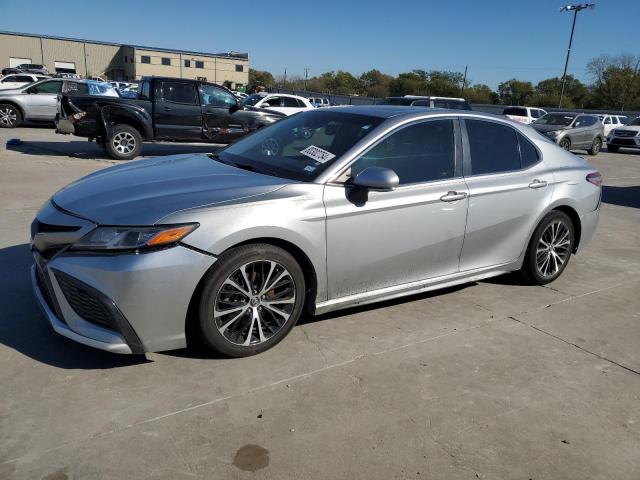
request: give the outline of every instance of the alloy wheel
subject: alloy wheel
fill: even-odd
[[[136,145],[136,139],[131,133],[127,132],[119,132],[113,137],[112,142],[113,146],[116,151],[122,154],[129,154],[135,149]]]
[[[6,127],[10,127],[14,125],[17,120],[17,114],[15,110],[9,107],[4,108],[0,109],[0,124]]]
[[[258,345],[267,341],[281,330],[290,318],[296,302],[296,292],[294,280],[289,271],[280,263],[268,260],[260,260],[247,263],[237,269],[223,282],[216,295],[213,312],[213,320],[217,329],[225,339],[234,344],[244,346]]]
[[[601,147],[602,144],[600,139],[597,138],[593,141],[592,148],[593,153],[597,153],[600,151]]]
[[[544,277],[551,277],[555,275],[560,271],[570,255],[571,238],[571,232],[567,225],[561,220],[553,220],[546,228],[540,237],[536,250],[536,267],[540,275]]]

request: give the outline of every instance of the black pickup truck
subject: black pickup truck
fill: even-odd
[[[194,80],[158,77],[143,77],[139,84],[137,98],[105,97],[67,94],[59,96],[56,120],[56,132],[64,134],[72,134],[94,140],[106,149],[112,158],[124,160],[133,158],[140,154],[143,141],[201,142],[210,143],[229,143],[263,126],[270,124],[286,116],[278,112],[242,106],[229,90],[217,85]]]

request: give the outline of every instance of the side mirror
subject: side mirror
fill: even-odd
[[[393,191],[399,184],[399,178],[393,170],[383,167],[373,166],[366,168],[356,175],[356,176],[353,180],[353,185],[364,188],[386,191]]]
[[[236,102],[235,105],[231,105],[228,112],[233,113],[237,111],[240,110],[240,106],[239,102]]]

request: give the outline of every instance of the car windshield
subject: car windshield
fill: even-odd
[[[243,105],[248,106],[253,106],[257,103],[266,96],[257,94],[252,94],[247,97],[242,101]]]
[[[640,117],[637,117],[630,122],[626,125],[639,126],[640,126]]]
[[[415,99],[411,98],[396,98],[391,97],[383,99],[376,102],[377,105],[384,105],[405,106],[410,106]]]
[[[527,110],[524,108],[510,107],[512,108],[508,108],[504,109],[503,114],[504,115],[522,116],[527,117]]]
[[[534,122],[535,124],[550,125],[568,126],[572,123],[576,116],[574,115],[562,114],[552,113],[548,113]]]
[[[382,122],[383,118],[341,112],[321,111],[308,111],[281,120],[270,127],[264,128],[223,150],[218,157],[220,161],[256,172],[301,181],[312,181],[357,142],[366,136]]]

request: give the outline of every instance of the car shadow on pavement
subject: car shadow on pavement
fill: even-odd
[[[69,340],[55,333],[40,311],[31,288],[30,269],[32,262],[29,244],[21,244],[0,249],[0,292],[0,344],[15,350],[37,361],[56,367],[66,369],[106,369],[134,365],[149,362],[144,355],[120,355],[106,352],[88,347]]]
[[[9,144],[5,145],[7,150],[14,151],[30,155],[44,155],[49,157],[54,156],[71,158],[94,159],[105,159],[112,160],[103,148],[98,145],[94,142],[70,140],[72,141],[63,142],[32,141],[24,140],[17,145]],[[163,156],[179,154],[214,153],[220,150],[221,145],[215,144],[183,144],[179,143],[171,144],[146,143],[143,146],[141,157]]]
[[[609,186],[605,185],[603,188],[602,201],[610,204],[635,208],[640,208],[640,186]]]

